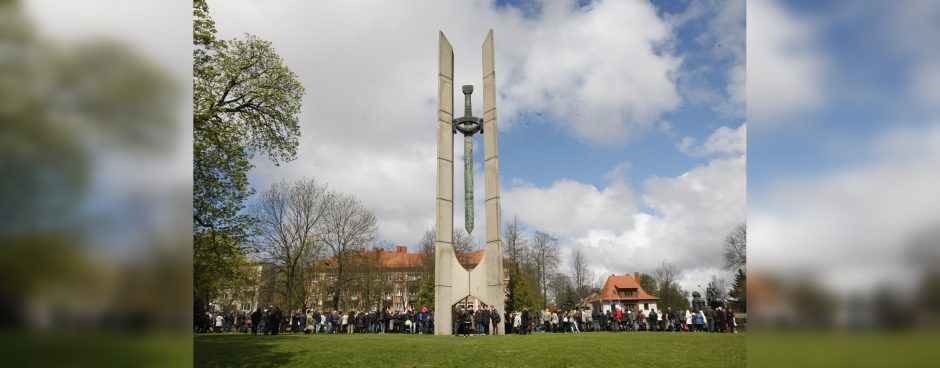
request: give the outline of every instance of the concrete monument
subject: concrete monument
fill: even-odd
[[[470,96],[474,90],[472,85],[463,86],[462,91],[465,96],[464,116],[454,119],[453,73],[454,59],[452,46],[441,31],[439,38],[439,95],[438,130],[436,217],[435,236],[435,304],[434,315],[435,335],[448,335],[452,333],[452,305],[470,295],[484,304],[495,307],[501,317],[505,311],[505,296],[502,259],[499,179],[493,34],[491,29],[482,45],[483,69],[483,118],[473,117]],[[478,265],[471,272],[464,269],[455,256],[453,245],[453,202],[453,163],[454,135],[458,132],[464,135],[465,188],[465,227],[469,234],[473,229],[473,161],[472,136],[476,133],[483,134],[484,147],[485,213],[485,252]]]

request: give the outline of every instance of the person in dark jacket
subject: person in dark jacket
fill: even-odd
[[[498,312],[495,308],[495,306],[491,306],[489,312],[490,318],[492,325],[491,331],[494,336],[498,335],[499,323],[501,322],[500,317]]]
[[[529,330],[531,323],[531,317],[529,313],[527,306],[526,308],[523,308],[521,319],[521,328],[522,332],[524,335],[528,335],[530,331]]]
[[[274,310],[269,313],[269,320],[271,335],[278,335],[283,318],[283,314],[279,307],[280,306],[275,306]]]
[[[649,331],[656,331],[657,329],[658,320],[658,316],[654,308],[649,312],[648,317],[648,324],[650,327]]]
[[[473,315],[470,310],[461,309],[460,313],[461,317],[463,332],[465,337],[469,337],[471,329]]]
[[[705,307],[705,313],[706,323],[708,327],[708,331],[712,334],[715,330],[715,315],[714,310],[709,307]]]
[[[726,316],[724,312],[721,307],[718,307],[716,311],[715,310],[716,327],[716,331],[720,333],[724,333],[725,332],[725,328]]]
[[[734,312],[733,312],[731,308],[726,309],[726,322],[729,327],[730,332],[735,333],[737,333],[736,329],[735,318]]]
[[[258,331],[258,328],[262,318],[262,312],[260,307],[258,307],[251,315],[251,331],[252,335],[256,335]]]

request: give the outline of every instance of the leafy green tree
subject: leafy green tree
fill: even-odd
[[[640,274],[640,286],[649,294],[654,296],[658,296],[659,294],[656,280],[651,276],[647,274]]]
[[[532,310],[536,310],[541,302],[541,293],[535,280],[520,269],[519,265],[511,264],[509,272],[510,278],[508,288],[510,291],[510,297],[506,306],[507,310],[521,310],[526,307]]]
[[[243,211],[244,202],[254,193],[247,180],[247,173],[253,166],[251,160],[257,152],[264,154],[276,164],[295,159],[299,133],[298,115],[304,90],[294,73],[286,67],[269,42],[251,35],[227,41],[217,39],[215,26],[204,0],[195,0],[193,30],[193,172],[194,268],[217,262],[216,268],[225,267],[225,259],[236,257],[242,252],[240,248],[252,221]],[[229,271],[218,270],[211,272],[195,269],[194,274],[205,274],[214,277],[224,277]],[[202,255],[209,259],[195,259]]]
[[[434,277],[432,274],[430,277],[426,277],[420,288],[418,292],[417,306],[426,306],[430,308],[436,308],[434,301],[435,301],[435,292]]]

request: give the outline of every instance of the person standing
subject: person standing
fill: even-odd
[[[726,319],[728,322],[729,328],[732,333],[737,333],[735,316],[733,310],[730,308],[728,308],[726,314]]]
[[[689,310],[686,310],[684,314],[685,326],[685,331],[690,332],[692,331],[693,317]]]
[[[705,323],[707,324],[709,333],[714,333],[715,331],[715,315],[714,310],[709,307],[707,307],[706,306],[704,315],[705,317]]]
[[[522,316],[521,318],[523,334],[527,336],[530,332],[531,322],[531,317],[527,307],[525,307],[522,312]]]
[[[261,322],[262,316],[262,312],[259,306],[250,316],[251,320],[251,333],[252,335],[256,335],[258,331],[260,320]]]
[[[473,315],[472,310],[461,309],[462,317],[462,326],[465,337],[469,337],[473,320]]]
[[[491,312],[489,308],[483,307],[482,316],[482,318],[481,322],[483,327],[483,334],[486,335],[490,335],[491,331],[490,329],[491,321]]]
[[[223,315],[220,312],[215,318],[215,331],[216,333],[220,333],[223,331],[224,319]]]
[[[492,329],[491,327],[492,335],[495,335],[494,336],[498,335],[499,327],[499,323],[501,322],[499,313],[498,312],[495,308],[495,306],[491,306],[490,309],[490,316],[492,324]]]

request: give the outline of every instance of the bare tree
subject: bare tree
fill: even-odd
[[[462,265],[466,265],[472,263],[472,254],[479,250],[479,246],[475,237],[468,234],[465,230],[454,228],[454,242],[453,244],[455,256]]]
[[[674,300],[671,300],[674,294],[669,291],[671,291],[680,273],[678,269],[675,265],[664,260],[661,265],[661,266],[654,270],[654,277],[658,285],[659,295],[662,305],[671,305]]]
[[[555,272],[560,259],[559,254],[558,240],[546,233],[537,230],[534,235],[531,243],[533,262],[535,265],[537,279],[542,289],[543,298],[541,307],[544,308],[547,304],[547,300],[548,280],[551,274]]]
[[[348,285],[348,272],[345,272],[351,256],[357,251],[362,250],[364,246],[373,242],[376,238],[378,230],[374,214],[368,209],[364,207],[358,199],[353,196],[333,192],[326,203],[324,220],[319,229],[322,240],[330,254],[336,261],[336,276],[331,289],[333,308],[339,308],[340,295]]]
[[[734,229],[725,239],[723,247],[723,253],[725,261],[725,268],[733,271],[746,268],[746,223],[743,222],[736,225]]]
[[[349,275],[348,279],[351,287],[348,291],[346,297],[356,299],[356,308],[362,310],[383,309],[389,306],[392,288],[391,271],[387,266],[388,252],[392,247],[392,243],[380,242],[379,246],[366,250],[355,251],[349,254],[347,271]]]
[[[719,306],[723,306],[726,304],[727,294],[727,284],[725,279],[716,275],[713,275],[706,289],[706,300],[709,306],[713,308]]]
[[[506,256],[511,262],[519,263],[525,254],[526,240],[523,227],[521,222],[517,216],[514,216],[511,222],[506,225],[503,237]]]
[[[588,284],[593,277],[592,273],[588,268],[587,262],[586,258],[580,249],[575,249],[573,253],[571,267],[572,265],[574,287],[578,298],[584,298],[589,290],[589,286]]]
[[[435,253],[436,249],[435,244],[435,233],[433,229],[429,229],[424,234],[418,244],[418,251],[421,255],[422,261],[422,267],[427,275],[433,275],[435,263]]]
[[[282,293],[286,301],[288,310],[299,304],[304,307],[309,287],[311,273],[308,266],[320,256],[322,247],[317,231],[319,226],[324,222],[325,208],[329,196],[325,185],[321,185],[313,179],[304,179],[292,184],[283,181],[272,185],[260,195],[250,208],[250,214],[254,218],[252,243],[255,250],[262,259],[273,264],[282,277],[283,283]]]

